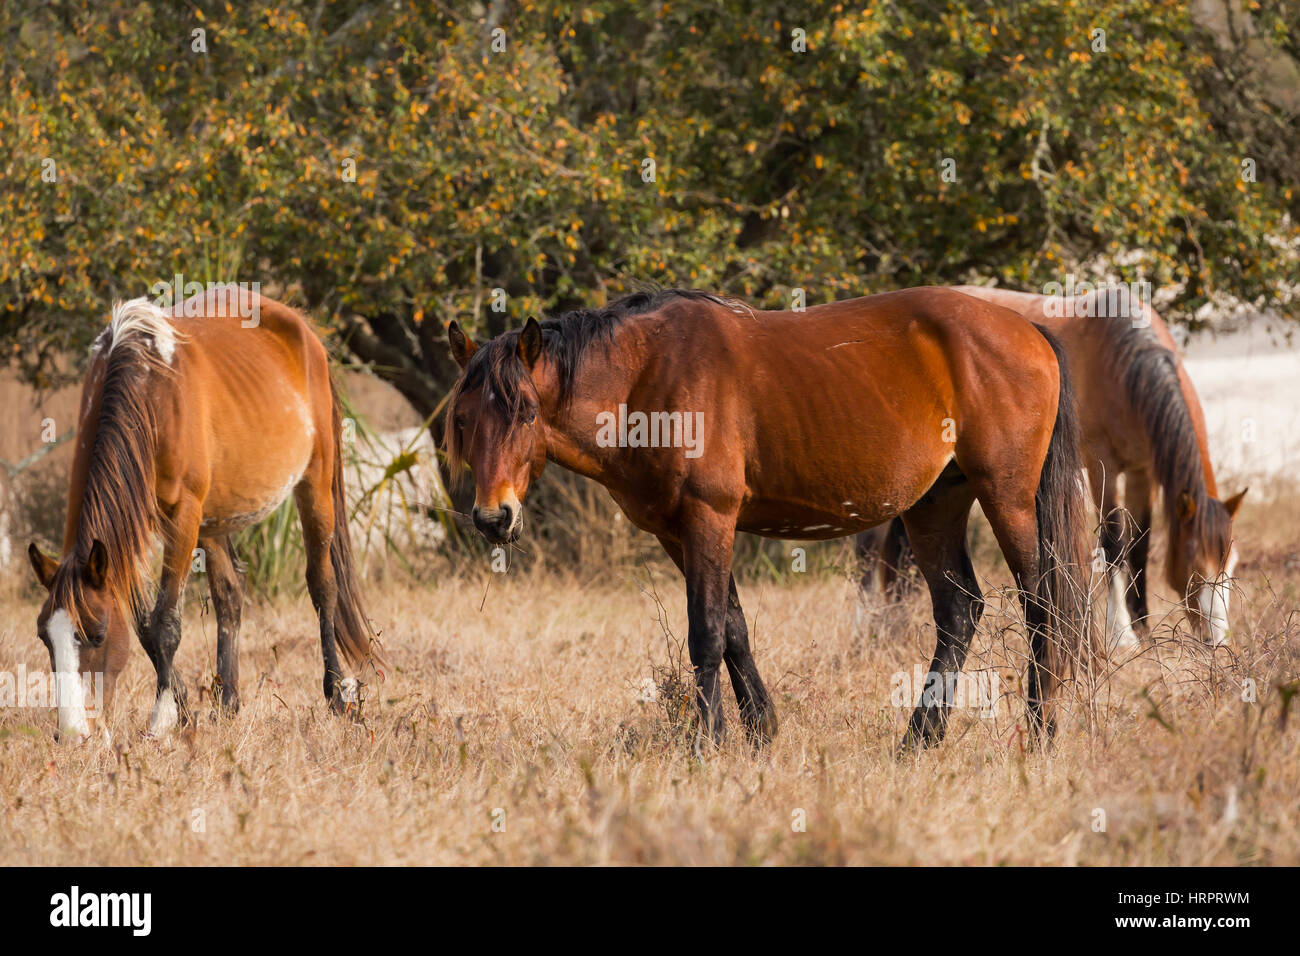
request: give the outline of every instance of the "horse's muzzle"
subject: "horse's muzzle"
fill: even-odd
[[[471,517],[476,528],[486,539],[495,544],[514,542],[519,538],[523,522],[522,511],[504,503],[501,507],[494,509],[485,509],[475,505],[472,510]]]

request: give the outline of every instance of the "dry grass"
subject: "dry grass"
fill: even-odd
[[[1280,685],[1295,685],[1300,669],[1300,557],[1282,534],[1297,523],[1294,497],[1282,508],[1253,504],[1238,535],[1246,547],[1235,649],[1209,652],[1177,633],[1178,614],[1161,625],[1159,646],[1120,668],[1101,697],[1092,730],[1077,709],[1049,754],[1024,751],[1018,700],[1004,699],[996,720],[959,712],[943,746],[900,761],[893,756],[909,710],[891,704],[891,675],[927,664],[934,644],[923,598],[859,615],[847,576],[803,575],[741,588],[758,661],[778,704],[782,732],[766,751],[753,752],[735,729],[724,749],[698,757],[668,691],[680,674],[669,628],[685,633],[683,589],[666,566],[602,572],[589,581],[549,573],[493,575],[485,571],[423,587],[387,582],[370,598],[400,672],[369,694],[363,726],[329,718],[318,695],[320,665],[313,618],[305,597],[246,608],[242,660],[244,710],[232,721],[211,719],[205,697],[196,728],[158,740],[144,738],[154,675],[142,652],[134,648],[114,716],[115,746],[54,744],[52,712],[0,710],[0,859],[10,864],[597,864],[601,863],[1166,864],[1300,864],[1300,712],[1283,721]],[[47,666],[32,630],[36,596],[12,584],[0,601],[0,669]],[[179,664],[194,701],[214,673],[215,625],[192,588]],[[1024,640],[994,611],[969,666],[996,669],[1013,697]],[[1258,704],[1240,700],[1246,676],[1259,685]],[[644,692],[648,677],[661,683],[655,700]]]

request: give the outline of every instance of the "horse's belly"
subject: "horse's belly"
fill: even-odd
[[[262,521],[277,509],[288,497],[300,479],[299,475],[289,478],[281,488],[237,496],[225,496],[205,502],[204,516],[201,525],[200,534],[221,535],[234,533]]]
[[[882,523],[892,516],[871,512],[871,517],[863,517],[861,512],[850,511],[848,505],[834,513],[803,507],[759,507],[742,514],[737,526],[737,530],[762,536],[805,540],[832,539],[854,534]]]
[[[865,468],[836,475],[835,470],[783,487],[752,485],[738,519],[738,530],[765,536],[808,540],[831,539],[853,534],[881,524],[909,509],[935,482],[952,457],[948,455],[929,460],[929,455],[909,461],[893,459],[890,469]]]
[[[297,441],[281,447],[283,453],[277,456],[279,460],[274,466],[254,465],[239,469],[230,462],[214,476],[204,507],[201,533],[211,535],[230,534],[256,524],[270,515],[286,500],[303,477],[311,458],[311,444],[300,435]]]

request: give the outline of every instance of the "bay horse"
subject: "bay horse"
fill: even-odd
[[[1065,298],[981,286],[958,286],[956,290],[1014,310],[1052,330],[1064,348],[1078,395],[1084,457],[1094,502],[1102,519],[1101,541],[1108,574],[1107,636],[1113,647],[1131,647],[1149,635],[1148,563],[1155,487],[1162,489],[1168,540],[1164,577],[1182,602],[1194,632],[1210,646],[1228,642],[1231,584],[1239,556],[1231,526],[1246,491],[1219,500],[1201,404],[1165,323],[1149,304],[1103,291]],[[906,533],[900,523],[858,535],[858,553],[877,568],[878,581],[890,582],[892,561],[905,545]],[[1125,479],[1122,500],[1117,482]]]
[[[230,287],[220,287],[165,310],[142,297],[114,306],[110,323],[96,340],[83,386],[61,559],[48,556],[33,541],[28,552],[37,577],[48,593],[36,625],[57,676],[60,736],[81,737],[91,734],[78,674],[102,675],[104,712],[126,659],[132,626],[157,671],[157,692],[149,730],[157,735],[190,716],[184,684],[172,664],[181,636],[180,600],[192,567],[204,564],[217,621],[217,673],[221,706],[231,713],[239,707],[237,643],[243,602],[231,535],[269,515],[292,492],[303,528],[309,594],[318,613],[326,699],[339,711],[353,688],[345,684],[337,650],[357,669],[383,659],[363,607],[350,542],[341,462],[340,411],[324,346],[305,318],[279,302]],[[155,600],[151,598],[152,558],[161,537],[163,566]]]
[[[1055,694],[1081,644],[1084,616],[1077,573],[1086,556],[1086,531],[1072,390],[1049,337],[1012,311],[946,289],[920,288],[816,306],[803,312],[757,311],[735,300],[690,289],[634,293],[598,310],[579,310],[475,344],[454,321],[448,331],[451,353],[463,371],[449,396],[444,443],[455,474],[468,464],[475,480],[474,526],[492,543],[514,542],[523,531],[522,499],[549,461],[603,484],[633,524],[655,536],[685,577],[689,618],[688,649],[695,673],[700,732],[717,743],[724,737],[718,668],[725,663],[748,736],[761,745],[778,730],[773,704],[754,662],[731,565],[735,532],[830,540],[902,515],[932,595],[937,638],[930,679],[953,687],[984,605],[966,549],[965,528],[971,503],[981,500],[1021,590],[1032,649],[1027,681],[1029,725],[1037,740],[1055,727]],[[922,693],[902,747],[935,744],[944,734],[951,698]]]

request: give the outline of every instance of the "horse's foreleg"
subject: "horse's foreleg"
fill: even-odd
[[[219,707],[231,716],[239,710],[238,684],[239,680],[238,641],[242,611],[242,589],[233,547],[228,537],[206,539],[200,542],[206,553],[208,583],[217,620],[217,670],[220,698]]]
[[[905,592],[908,581],[906,570],[914,561],[907,533],[902,519],[898,516],[889,523],[881,551],[882,565],[882,581],[885,592],[893,599],[897,599]]]
[[[1125,504],[1131,514],[1133,523],[1131,543],[1128,552],[1128,565],[1132,582],[1127,594],[1127,604],[1133,628],[1141,636],[1148,637],[1150,632],[1148,597],[1148,584],[1147,569],[1150,547],[1153,492],[1150,475],[1146,472],[1138,473],[1126,473],[1125,486]]]
[[[739,601],[734,576],[729,578],[724,659],[738,703],[740,715],[752,744],[763,746],[777,734],[778,724],[773,703],[759,674],[749,646],[747,626],[742,606]]]
[[[884,583],[883,578],[886,570],[883,562],[882,549],[886,538],[887,526],[881,525],[859,533],[855,537],[855,552],[860,562],[861,574],[859,585],[861,592],[865,595],[877,596],[884,591]]]
[[[175,670],[173,660],[181,638],[180,600],[190,571],[193,552],[197,542],[202,506],[196,498],[185,498],[171,511],[164,543],[163,567],[158,596],[147,626],[138,635],[157,672],[157,694],[150,725],[150,733],[156,735],[164,733],[179,721],[187,723],[191,720],[184,683]]]
[[[745,724],[747,735],[756,746],[763,746],[777,734],[778,723],[774,707],[753,659],[748,640],[747,627],[735,583],[734,575],[729,575],[725,641],[723,660],[729,673],[741,716]],[[661,537],[659,541],[681,571],[685,568],[681,547],[676,542]]]
[[[681,537],[684,575],[686,580],[689,626],[688,647],[696,678],[698,706],[702,732],[719,744],[725,737],[725,723],[720,704],[720,677],[719,672],[727,647],[728,598],[735,524],[734,515],[724,515],[702,502],[691,502],[683,506],[684,525]]]
[[[1101,546],[1104,553],[1108,586],[1106,639],[1110,648],[1132,647],[1136,641],[1129,613],[1129,592],[1127,544],[1127,516],[1119,504],[1117,484],[1119,475],[1118,466],[1112,461],[1089,468],[1090,481],[1101,519]]]

